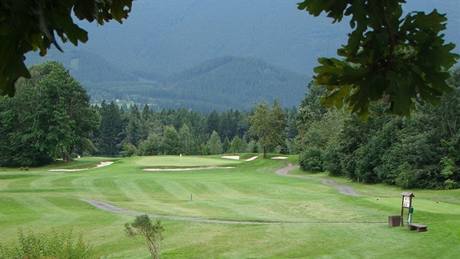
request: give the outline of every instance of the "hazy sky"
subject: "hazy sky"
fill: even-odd
[[[206,0],[136,0],[130,18],[122,25],[111,23],[104,26],[82,25],[90,31],[90,42],[78,48],[98,54],[110,62],[124,69],[164,74],[174,73],[210,59],[225,56],[257,57],[271,63],[297,72],[310,74],[318,57],[335,55],[336,49],[344,42],[349,29],[347,23],[331,24],[330,19],[312,17],[308,13],[297,10],[296,4],[300,0],[232,0],[228,1]],[[437,6],[441,12],[447,12],[450,19],[447,38],[460,44],[460,0],[408,0],[407,10],[431,10]]]

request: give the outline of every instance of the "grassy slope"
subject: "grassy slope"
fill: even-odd
[[[111,166],[78,173],[60,173],[48,172],[46,168],[32,169],[28,172],[9,169],[0,169],[0,241],[8,242],[14,239],[18,228],[47,231],[53,228],[72,228],[94,244],[99,254],[118,258],[149,258],[140,240],[127,239],[123,231],[123,224],[133,218],[99,211],[79,199],[86,198],[110,202],[119,206],[146,212],[225,219],[301,221],[312,223],[249,226],[204,224],[185,222],[165,221],[166,231],[163,246],[163,258],[216,258],[277,257],[348,258],[353,257],[376,258],[453,258],[460,253],[460,191],[416,191],[415,205],[415,221],[428,224],[430,230],[426,233],[414,233],[403,228],[389,229],[385,223],[387,215],[399,214],[400,189],[381,185],[365,185],[349,183],[341,178],[334,180],[352,186],[363,195],[359,197],[344,196],[331,187],[321,184],[326,175],[307,175],[298,171],[293,173],[305,175],[306,180],[277,176],[273,171],[287,163],[282,161],[259,160],[241,164],[216,158],[182,158],[182,166],[218,165],[231,164],[236,169],[178,173],[152,173],[142,172],[142,167],[178,165],[175,161],[180,158],[161,158],[129,158],[120,160]],[[78,164],[92,164],[97,158],[85,159]],[[380,224],[365,224],[352,222],[384,222]],[[194,201],[188,201],[191,192],[194,196]],[[329,222],[348,222],[348,224],[338,224]]]

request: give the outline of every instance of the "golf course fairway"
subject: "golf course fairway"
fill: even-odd
[[[295,165],[295,157],[280,161],[260,158],[251,162],[226,160],[215,157],[160,156],[156,157],[136,157],[115,159],[105,158],[82,158],[68,164],[58,163],[50,166],[25,170],[0,168],[0,242],[6,245],[17,240],[17,232],[21,230],[44,233],[55,230],[71,230],[79,234],[94,247],[98,255],[104,258],[150,258],[142,239],[129,238],[124,231],[124,224],[133,220],[136,214],[147,214],[161,219],[165,229],[162,245],[162,258],[457,258],[460,254],[460,190],[445,191],[429,190],[405,190],[385,185],[367,185],[351,182],[343,178],[333,178],[323,174],[310,174],[300,171]],[[428,232],[418,233],[404,227],[388,228],[387,218],[391,215],[400,215],[401,191],[414,191],[414,222],[428,225]],[[147,172],[145,168],[192,168],[186,172]],[[88,170],[75,172],[57,172],[48,170],[88,168]],[[104,161],[114,161],[112,165],[97,168],[97,164]],[[216,167],[201,171],[202,167]]]

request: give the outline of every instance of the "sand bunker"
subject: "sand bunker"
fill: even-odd
[[[209,167],[201,167],[183,168],[150,168],[144,169],[144,171],[149,172],[174,172],[191,171],[202,170],[221,169],[232,169],[236,167],[225,167],[211,166]]]
[[[270,159],[275,160],[287,160],[288,158],[289,157],[279,156],[277,157],[273,157]]]
[[[97,168],[105,167],[113,164],[115,162],[109,161],[102,161],[104,162],[100,162],[96,167]]]
[[[225,159],[236,160],[240,160],[240,156],[223,156],[220,158]]]
[[[105,161],[101,162],[97,165],[95,167],[89,168],[71,169],[51,169],[48,171],[53,172],[77,172],[86,171],[92,169],[105,167],[113,164],[115,162],[109,161]]]
[[[247,162],[256,160],[258,157],[259,156],[254,156],[250,158],[245,160],[246,162],[247,160]]]

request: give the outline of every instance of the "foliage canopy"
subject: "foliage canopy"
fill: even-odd
[[[338,55],[342,58],[319,58],[319,66],[315,68],[315,80],[317,84],[325,86],[327,90],[327,94],[323,100],[324,105],[340,107],[346,104],[352,111],[367,116],[370,102],[382,99],[387,103],[390,112],[402,115],[408,115],[415,106],[416,101],[420,99],[434,104],[439,101],[443,93],[452,90],[445,81],[449,78],[449,70],[456,62],[459,56],[452,52],[455,47],[454,43],[445,43],[443,32],[446,28],[447,17],[435,10],[430,13],[414,12],[404,15],[402,5],[407,1],[403,0],[306,0],[298,4],[299,9],[308,11],[311,15],[318,16],[323,12],[337,23],[347,17],[352,31],[349,35],[348,42],[338,50]]]
[[[74,45],[88,40],[87,32],[78,26],[75,22],[73,17],[91,22],[95,21],[101,25],[111,20],[115,20],[121,23],[127,17],[132,5],[132,0],[68,0],[64,1],[46,0],[2,0],[0,3],[0,56],[3,60],[0,64],[0,95],[10,94],[10,96],[14,94],[14,84],[19,77],[23,77],[30,78],[30,74],[24,62],[26,53],[30,51],[40,51],[40,55],[45,55],[52,44],[60,49],[56,39],[56,35],[64,42],[70,41]]]

